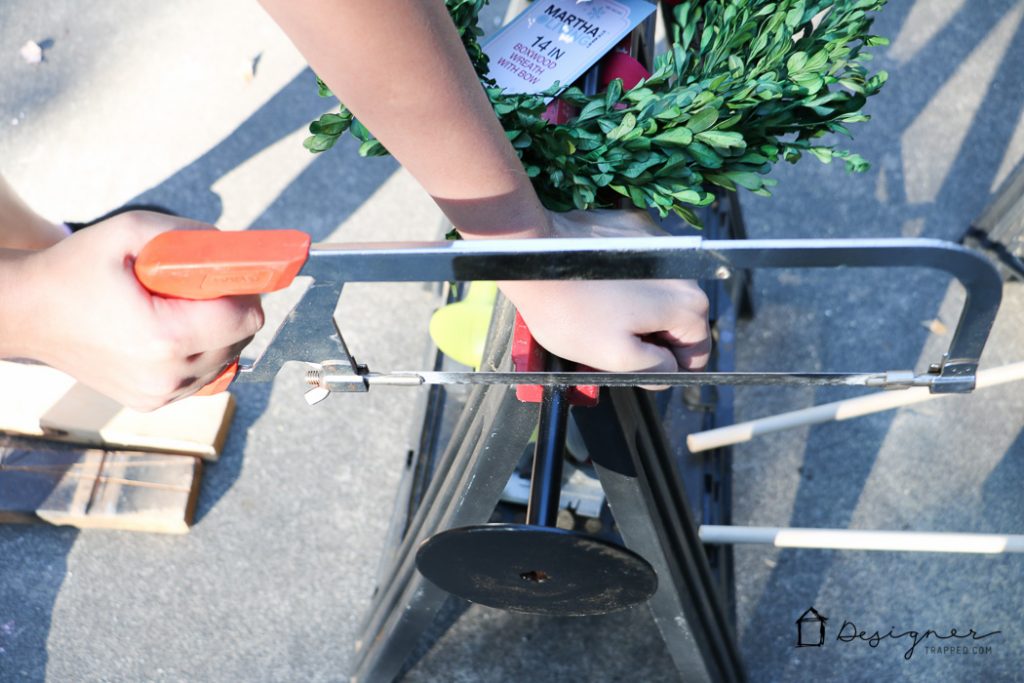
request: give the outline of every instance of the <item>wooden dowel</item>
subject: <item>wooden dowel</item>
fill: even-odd
[[[825,549],[998,554],[1024,552],[1024,535],[967,533],[893,531],[738,526],[712,525],[702,525],[699,529],[700,541],[710,544],[763,544],[786,548],[806,548]]]
[[[905,390],[892,390],[820,405],[687,435],[687,446],[691,452],[699,452],[750,441],[753,437],[782,430],[832,421],[840,421],[956,394],[933,394],[925,387],[916,387]],[[1024,379],[1024,361],[999,367],[978,371],[976,388],[979,389]]]

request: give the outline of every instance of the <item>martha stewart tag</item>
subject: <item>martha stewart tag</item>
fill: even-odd
[[[534,0],[531,6],[492,37],[482,48],[489,58],[490,75],[507,93],[532,94],[546,90],[557,82],[566,88],[617,44],[623,38],[656,9],[656,5],[648,0]]]

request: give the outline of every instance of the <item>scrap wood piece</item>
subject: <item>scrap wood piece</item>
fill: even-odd
[[[72,443],[115,449],[186,453],[215,461],[224,447],[235,405],[230,393],[201,397],[191,397],[148,413],[134,411],[79,383],[64,373],[44,365],[0,361],[0,432],[14,435],[40,437]]]
[[[24,439],[0,438],[0,523],[44,522],[81,528],[97,528],[185,534],[193,520],[201,476],[201,459],[188,455],[80,449]]]

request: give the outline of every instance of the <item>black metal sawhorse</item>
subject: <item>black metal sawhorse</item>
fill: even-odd
[[[713,584],[710,570],[653,399],[638,388],[606,391],[598,408],[577,410],[575,415],[625,543],[649,561],[659,576],[659,586],[649,604],[678,670],[686,680],[735,681],[744,679],[726,609]],[[357,643],[357,662],[352,681],[390,681],[399,673],[449,595],[417,572],[414,558],[420,544],[443,530],[488,522],[530,438],[536,420],[537,406],[518,402],[513,387],[493,386],[474,388],[416,511],[408,520],[406,533],[389,557]],[[506,306],[496,313],[495,327],[511,329],[512,309]],[[495,343],[487,361],[501,363],[508,347]]]
[[[624,543],[650,563],[658,577],[658,588],[647,603],[681,678],[688,681],[741,681],[745,678],[733,630],[732,555],[730,546],[702,546],[696,523],[729,524],[731,449],[695,454],[687,453],[681,439],[668,439],[663,422],[665,398],[636,388],[605,389],[596,408],[574,408],[572,412]],[[444,530],[482,524],[490,520],[537,424],[538,405],[517,401],[514,386],[473,386],[442,451],[438,443],[446,388],[436,385],[425,392],[420,415],[421,430],[415,435],[373,598],[356,643],[356,663],[350,680],[368,683],[390,681],[403,672],[450,595],[416,571],[417,548]],[[717,340],[710,367],[724,371],[733,370],[733,341],[737,308],[750,310],[748,275],[740,270],[729,280],[711,281],[707,286]],[[684,420],[696,431],[731,421],[732,387],[701,387],[682,392]],[[483,367],[510,370],[509,347],[515,310],[505,302],[496,308]],[[724,195],[713,205],[702,210],[708,238],[746,237],[735,196]],[[435,354],[435,370],[443,361]]]

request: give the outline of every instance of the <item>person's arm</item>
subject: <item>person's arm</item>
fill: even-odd
[[[10,186],[1,174],[0,177],[0,249],[38,249],[50,246],[61,240],[66,234],[63,228],[49,221],[31,209]]]
[[[543,208],[491,108],[442,0],[259,0],[335,94],[425,188],[465,238],[599,236],[609,222],[620,218],[555,215],[554,220]],[[504,282],[500,287],[522,313],[536,339],[554,354],[602,369],[615,371],[698,369],[706,364],[710,348],[706,297],[694,281]],[[619,226],[619,234],[644,234],[649,226],[633,218]]]
[[[545,235],[549,229],[548,218],[490,106],[443,2],[439,0],[261,0],[262,4],[309,61],[314,70],[431,195],[464,237],[524,237]]]

